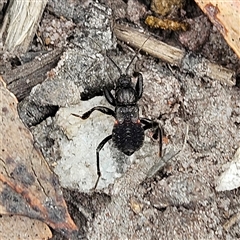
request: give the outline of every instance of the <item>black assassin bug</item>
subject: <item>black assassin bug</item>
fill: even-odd
[[[97,106],[84,113],[82,116],[75,114],[71,114],[82,119],[86,119],[90,116],[93,111],[97,110],[105,114],[113,116],[115,118],[115,122],[113,127],[112,134],[103,139],[98,146],[96,150],[97,166],[97,172],[98,178],[94,187],[94,190],[97,186],[101,175],[99,159],[99,153],[105,144],[111,139],[113,140],[114,146],[125,154],[129,156],[142,147],[144,139],[144,131],[151,128],[156,128],[156,132],[153,136],[157,134],[159,141],[159,156],[162,156],[162,130],[159,126],[158,123],[146,118],[139,118],[139,108],[137,102],[142,97],[143,91],[143,78],[141,73],[136,73],[137,77],[137,82],[135,86],[133,84],[130,75],[127,73],[133,61],[137,55],[139,50],[132,59],[129,64],[124,75],[121,70],[109,55],[107,53],[107,56],[118,70],[120,74],[120,76],[117,82],[115,90],[115,96],[106,88],[104,88],[104,94],[107,100],[111,105],[115,107],[114,112],[112,109],[102,106]]]

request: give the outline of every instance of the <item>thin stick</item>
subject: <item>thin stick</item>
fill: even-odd
[[[169,45],[153,37],[141,32],[134,28],[118,24],[114,25],[114,33],[118,39],[125,42],[131,46],[139,49],[142,45],[142,50],[148,53],[152,56],[160,59],[172,65],[178,66],[182,70],[187,71],[192,73],[199,77],[208,77],[211,79],[220,81],[220,82],[229,86],[234,86],[236,83],[236,74],[234,71],[216,64],[212,63],[206,59],[200,56],[196,56],[190,53],[186,53],[185,51]],[[146,40],[145,44],[143,44]],[[148,41],[146,39],[147,37]]]

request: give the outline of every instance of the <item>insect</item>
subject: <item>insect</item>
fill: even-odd
[[[97,106],[84,113],[82,116],[73,113],[71,114],[82,119],[87,119],[91,115],[93,111],[97,110],[105,114],[113,116],[115,118],[115,122],[113,127],[112,134],[103,139],[98,146],[96,150],[97,169],[97,173],[98,177],[94,187],[95,190],[98,184],[101,175],[100,166],[100,159],[99,154],[101,150],[108,141],[112,139],[114,146],[125,154],[129,156],[142,147],[145,135],[144,131],[151,128],[155,128],[156,130],[155,134],[153,135],[154,139],[157,135],[159,139],[159,156],[163,155],[162,154],[162,130],[159,126],[157,122],[151,120],[146,118],[140,118],[139,113],[138,100],[142,97],[143,91],[143,77],[141,73],[136,73],[137,77],[137,82],[135,86],[132,81],[131,77],[128,73],[130,67],[133,61],[137,55],[137,52],[130,62],[126,70],[126,73],[124,74],[111,57],[107,54],[107,56],[118,70],[120,76],[117,81],[114,95],[106,88],[104,88],[104,93],[105,97],[110,104],[115,107],[114,112],[112,109],[102,106]]]

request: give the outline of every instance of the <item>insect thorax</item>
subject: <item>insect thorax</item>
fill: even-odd
[[[134,104],[138,101],[137,96],[135,89],[131,87],[125,87],[127,88],[122,88],[116,89],[115,96],[116,100],[116,104],[119,105],[125,105]]]
[[[128,123],[132,122],[133,123],[138,123],[139,121],[139,109],[137,105],[135,104],[136,105],[132,105],[124,106],[126,105],[120,106],[115,107],[116,119],[119,124]]]

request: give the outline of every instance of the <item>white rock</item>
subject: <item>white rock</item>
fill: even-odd
[[[216,190],[219,191],[233,190],[234,189],[240,187],[240,147],[239,147],[234,156],[232,161],[224,166],[225,168],[225,170],[217,180],[216,183]]]
[[[99,143],[106,137],[111,134],[114,122],[114,118],[98,111],[94,111],[89,118],[85,120],[83,120],[70,114],[73,113],[80,115],[95,106],[106,106],[113,109],[107,102],[104,97],[96,97],[87,101],[82,101],[80,107],[60,108],[56,116],[55,124],[62,129],[67,138],[64,138],[59,141],[61,159],[58,161],[54,171],[59,177],[62,186],[67,188],[78,189],[86,192],[93,188],[96,182],[97,178],[96,149]],[[119,161],[119,159],[124,162],[129,159],[125,155],[121,153],[112,146],[112,141],[110,140],[103,148],[100,153],[100,167],[102,176],[98,184],[97,189],[103,188],[114,182],[114,180],[122,175],[121,172],[125,171],[127,166],[123,166]]]

